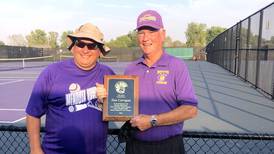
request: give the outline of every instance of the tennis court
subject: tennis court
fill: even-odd
[[[43,68],[49,64],[54,62],[55,60],[53,56],[43,56],[45,57],[23,58],[10,58],[6,59],[0,58],[0,92],[1,90],[0,97],[0,123],[5,124],[16,124],[25,125],[25,108],[27,104],[33,85],[37,77]]]
[[[9,123],[9,124],[13,123],[13,124],[21,121],[25,119],[25,108],[31,92],[34,83],[36,79],[42,68],[28,68],[24,69],[8,71],[0,71],[0,89],[1,93],[0,94],[0,122],[3,123]]]
[[[273,133],[274,123],[274,105],[273,101],[269,99],[249,85],[217,65],[206,62],[185,61],[188,65],[193,83],[199,103],[199,114],[197,118],[187,121],[185,125],[186,130],[204,131],[223,132],[252,132]],[[22,69],[7,71],[0,71],[0,101],[0,122],[3,124],[24,124],[25,114],[24,110],[28,101],[33,85],[37,77],[43,68],[44,67],[27,67]],[[101,62],[113,68],[117,74],[123,74],[124,70],[128,63],[129,62]],[[122,123],[111,123],[109,128],[119,128]]]
[[[33,86],[38,76],[43,69],[49,64],[55,62],[55,59],[51,56],[45,56],[47,57],[31,58],[24,58],[4,59],[0,59],[0,92],[1,90],[0,97],[0,124],[5,125],[16,125],[25,126],[25,108],[27,104]],[[127,63],[128,62],[101,62],[113,68],[117,74],[122,74]],[[71,56],[65,56],[57,59],[56,60],[71,58]],[[112,123],[110,126],[111,127],[117,128],[116,124]],[[122,123],[116,123],[120,126]]]
[[[274,134],[274,102],[266,97],[261,93],[252,88],[248,83],[244,82],[219,66],[205,61],[186,61],[188,66],[199,103],[199,115],[195,118],[184,123],[186,149],[190,153],[194,153],[204,151],[208,151],[208,147],[213,151],[222,151],[224,154],[232,151],[248,153],[252,151],[256,153],[262,148],[264,154],[273,151],[273,142],[266,140],[271,138],[266,134],[262,140],[261,136],[254,136],[251,140],[250,135],[243,136],[242,134],[238,135],[237,133],[247,133],[251,134],[258,133]],[[13,130],[10,127],[8,132],[2,131],[3,141],[0,141],[0,146],[3,145],[2,151],[16,151],[19,153],[29,153],[28,144],[25,127],[25,109],[34,83],[41,70],[45,67],[33,67],[6,71],[0,71],[0,125],[10,125],[19,126],[24,133],[18,132],[13,132],[18,140],[14,141],[14,136],[9,132]],[[111,130],[115,131],[122,126],[122,122],[112,122],[109,124],[108,149],[108,153],[123,153],[125,144],[121,144],[117,150],[117,132],[110,134]],[[122,74],[128,62],[102,62],[107,65],[111,66],[117,74]],[[14,144],[21,145],[16,150]],[[44,123],[44,116],[42,119],[42,126]],[[231,145],[234,149],[228,149]],[[199,132],[206,132],[200,135]],[[217,134],[209,134],[212,132]],[[7,141],[3,142],[7,137]],[[223,131],[225,134],[221,135]],[[230,133],[235,135],[228,135]],[[192,134],[191,132],[197,132]]]

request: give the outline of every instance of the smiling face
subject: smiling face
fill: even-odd
[[[165,37],[165,31],[164,29],[160,29],[158,30],[148,27],[144,27],[139,29],[138,30],[137,34],[138,40],[139,45],[142,50],[144,54],[144,56],[150,56],[151,54],[162,53],[163,41],[164,43]]]
[[[90,40],[83,39],[80,39],[76,40],[74,45],[71,50],[74,57],[74,61],[75,63],[80,69],[85,70],[91,70],[96,64],[96,62],[100,55],[100,49],[93,43],[97,43]]]

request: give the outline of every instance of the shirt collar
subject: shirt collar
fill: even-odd
[[[168,65],[169,64],[169,60],[168,55],[165,51],[164,49],[164,51],[160,58],[156,63],[151,66],[152,67],[163,67]],[[144,56],[143,56],[136,61],[136,65],[139,64],[147,65],[144,63],[145,58],[144,60]]]

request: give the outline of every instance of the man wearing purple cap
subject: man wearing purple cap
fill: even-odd
[[[123,125],[119,137],[121,141],[126,140],[126,154],[181,154],[185,153],[182,135],[183,125],[184,121],[192,118],[197,115],[197,101],[186,64],[180,59],[178,59],[166,53],[163,48],[163,44],[165,39],[165,32],[161,16],[156,11],[148,10],[140,14],[137,20],[137,38],[139,45],[143,52],[143,56],[129,65],[125,71],[126,75],[139,75],[139,109],[140,115],[134,117]],[[107,96],[106,90],[101,85],[100,92],[96,95],[101,99]]]
[[[140,77],[139,102],[139,109],[140,115],[133,117],[130,121],[132,127],[137,127],[140,131],[136,132],[132,139],[128,140],[126,144],[126,154],[148,154],[152,153],[159,154],[178,154],[185,153],[182,136],[183,125],[184,121],[192,118],[197,115],[197,101],[186,64],[181,60],[169,55],[164,51],[163,46],[166,34],[161,17],[156,11],[148,10],[140,14],[137,20],[137,38],[139,45],[143,52],[143,56],[139,59],[128,66],[125,72],[128,75],[137,75]]]

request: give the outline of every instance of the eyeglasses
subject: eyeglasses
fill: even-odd
[[[80,48],[85,48],[83,47],[87,46],[88,50],[94,50],[98,49],[98,44],[96,43],[87,43],[77,40],[76,39],[75,44],[76,46]]]

